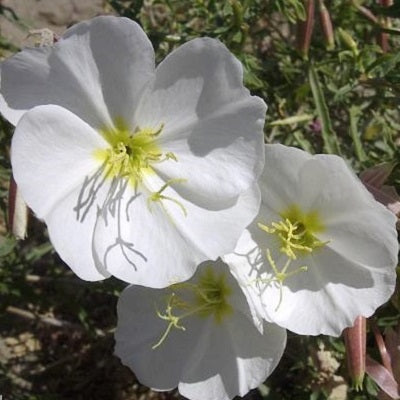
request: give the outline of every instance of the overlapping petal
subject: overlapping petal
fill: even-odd
[[[248,189],[261,172],[263,165],[263,128],[266,106],[262,99],[251,95],[243,85],[243,74],[241,64],[220,41],[207,38],[193,40],[183,45],[173,52],[157,67],[155,79],[146,89],[135,114],[135,118],[139,126],[156,126],[165,125],[160,140],[162,147],[176,155],[178,162],[161,164],[156,168],[165,180],[181,177],[187,179],[187,183],[176,188],[183,197],[200,206],[211,208],[222,208],[236,199],[238,195]]]
[[[212,316],[207,317],[194,315],[182,321],[186,330],[173,329],[159,348],[151,349],[165,330],[166,322],[157,316],[155,307],[161,307],[168,294],[167,289],[159,290],[133,286],[129,287],[122,293],[118,306],[118,324],[116,334],[116,354],[122,359],[123,363],[131,367],[141,382],[157,390],[167,390],[177,386],[182,395],[190,399],[222,400],[231,399],[237,395],[243,395],[264,381],[276,366],[282,354],[286,341],[286,330],[265,322],[263,335],[253,324],[249,306],[237,283],[229,273],[227,267],[220,262],[210,264],[215,271],[226,271],[226,279],[233,293],[229,297],[234,309],[220,322],[216,322]],[[190,282],[196,284],[196,278],[210,263],[204,263]]]
[[[93,204],[83,221],[82,211],[79,215],[76,209],[84,180],[97,172],[102,165],[94,158],[94,150],[108,146],[103,138],[86,123],[69,111],[58,106],[49,105],[36,107],[24,115],[17,127],[12,142],[11,160],[13,167],[13,173],[23,197],[27,203],[35,212],[37,216],[45,221],[48,227],[51,241],[64,261],[83,279],[92,280],[102,279],[106,276],[98,272],[92,257],[92,239],[96,213],[97,203]],[[99,187],[95,200],[101,203],[106,193],[104,185]],[[53,139],[57,134],[57,140]]]
[[[138,24],[128,19],[106,16],[82,22],[71,27],[54,46],[26,49],[2,63],[0,90],[5,103],[0,102],[0,112],[15,125],[26,111],[38,105],[53,104],[63,106],[96,128],[112,125],[113,120],[123,118],[127,121],[131,120],[134,108],[145,83],[154,75],[154,52],[150,42]]]
[[[233,206],[219,211],[214,211],[199,207],[180,197],[178,193],[171,188],[167,188],[162,194],[168,198],[154,202],[150,201],[147,190],[139,191],[128,185],[120,197],[111,202],[109,207],[104,207],[98,218],[94,235],[94,252],[98,267],[125,281],[157,288],[165,287],[174,283],[189,279],[193,274],[198,264],[209,259],[216,259],[221,253],[231,251],[244,228],[251,222],[258,210],[260,199],[258,187],[256,185],[241,196]],[[156,189],[164,184],[155,175],[149,179]]]

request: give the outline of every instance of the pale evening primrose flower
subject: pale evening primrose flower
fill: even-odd
[[[260,199],[255,182],[261,172],[264,160],[263,127],[266,105],[260,98],[251,96],[243,84],[242,64],[219,41],[207,38],[192,40],[174,51],[155,69],[153,47],[139,25],[129,19],[103,16],[76,25],[70,28],[54,46],[26,49],[1,64],[0,112],[12,123],[17,125],[12,144],[11,160],[15,179],[25,201],[47,225],[51,241],[63,260],[84,280],[98,280],[113,275],[128,282],[157,287],[188,279],[199,263],[233,250],[238,237],[257,213]]]
[[[266,145],[266,165],[260,180],[262,203],[258,216],[241,237],[234,252],[224,258],[248,295],[261,301],[257,309],[264,318],[297,333],[315,335],[321,334],[339,335],[344,328],[352,325],[358,315],[368,317],[392,295],[395,286],[398,246],[394,215],[383,206],[378,203],[340,157],[332,155],[311,155],[301,150],[280,145]]]
[[[118,323],[115,336],[116,344],[115,352],[121,359],[123,363],[132,369],[140,382],[156,390],[163,391],[178,387],[179,392],[188,399],[217,400],[231,399],[237,395],[242,396],[263,382],[276,366],[282,355],[286,342],[286,331],[274,324],[263,322],[257,316],[252,304],[247,301],[244,294],[224,263],[219,260],[215,262],[204,262],[191,280],[163,289],[153,289],[136,286],[130,286],[123,291],[118,304]]]

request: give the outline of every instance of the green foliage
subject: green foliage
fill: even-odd
[[[266,100],[268,107],[265,130],[265,140],[300,147],[312,153],[324,152],[341,154],[350,162],[357,172],[381,162],[394,160],[400,163],[400,133],[399,103],[400,99],[399,0],[390,8],[377,7],[374,0],[354,1],[325,0],[325,4],[330,14],[334,28],[335,48],[327,50],[323,27],[316,10],[313,33],[307,61],[297,51],[296,24],[306,19],[304,4],[302,0],[232,0],[228,1],[202,0],[107,0],[117,14],[132,18],[142,25],[156,49],[156,57],[159,62],[177,46],[199,36],[209,36],[220,39],[243,63],[245,83],[249,89]],[[20,243],[5,233],[7,190],[10,174],[9,149],[13,127],[0,121],[0,325],[0,339],[29,330],[42,342],[42,349],[34,354],[33,362],[24,360],[18,370],[15,360],[0,360],[0,391],[8,399],[67,399],[71,398],[128,399],[146,395],[145,389],[132,385],[133,379],[112,357],[112,330],[115,325],[115,303],[123,284],[111,279],[101,283],[84,283],[74,276],[52,250],[43,225],[31,217],[28,239]],[[350,385],[345,365],[343,341],[339,338],[312,338],[290,335],[287,350],[278,368],[260,389],[259,397],[266,399],[327,399],[331,390],[328,377],[324,376],[315,356],[322,347],[340,364],[334,373]],[[400,318],[399,296],[397,291],[390,304],[380,308],[375,318],[379,327],[397,326]],[[367,377],[362,393],[348,389],[348,400],[376,399],[377,386]],[[38,317],[32,321],[9,313],[10,306],[31,312]],[[4,50],[17,51],[10,38],[0,37],[0,57]],[[18,17],[12,10],[0,5],[0,14],[18,25]],[[389,180],[391,184],[400,187],[400,170],[397,166]],[[368,352],[379,360],[373,337],[369,332]],[[54,327],[43,321],[45,314],[64,323],[59,327]],[[389,49],[382,49],[382,32],[388,32]],[[380,18],[373,22],[360,7],[367,8]],[[392,28],[382,24],[385,16],[392,18]],[[21,380],[31,383],[31,389],[26,389]]]

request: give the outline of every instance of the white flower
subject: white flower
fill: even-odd
[[[398,246],[394,215],[375,200],[341,158],[333,155],[312,155],[300,150],[280,145],[267,145],[265,170],[260,180],[262,203],[259,214],[240,239],[234,253],[224,257],[246,292],[256,300],[262,299],[258,309],[263,317],[299,334],[317,334],[339,335],[344,328],[352,325],[357,315],[370,316],[376,308],[388,300],[395,288]]]
[[[276,325],[258,320],[252,305],[248,303],[236,280],[232,277],[227,266],[222,261],[202,263],[191,280],[163,289],[152,289],[136,286],[130,286],[123,291],[118,304],[118,323],[115,336],[116,342],[115,352],[121,359],[123,363],[131,368],[141,383],[160,391],[169,390],[178,387],[180,393],[189,399],[216,400],[231,399],[237,395],[243,395],[263,382],[276,366],[282,355],[286,342],[286,331]]]
[[[11,156],[14,176],[25,200],[39,218],[46,222],[52,243],[65,262],[83,279],[96,281],[112,274],[125,281],[156,287],[165,287],[173,282],[189,279],[199,263],[233,250],[237,239],[256,214],[259,206],[259,193],[254,184],[263,168],[263,125],[266,106],[260,98],[251,96],[242,83],[242,66],[220,41],[204,38],[190,41],[173,52],[155,69],[153,47],[139,25],[127,19],[107,16],[80,23],[70,28],[54,46],[24,50],[3,63],[1,67],[0,112],[17,126],[13,139]]]

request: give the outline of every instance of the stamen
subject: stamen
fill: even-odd
[[[274,260],[269,249],[266,249],[266,258],[272,270],[273,274],[272,278],[264,279],[256,279],[256,281],[260,281],[266,284],[276,282],[279,287],[279,301],[275,310],[276,312],[282,303],[283,291],[283,284],[286,279],[295,275],[301,272],[307,272],[308,266],[302,266],[294,270],[289,271],[292,261],[303,255],[307,255],[326,245],[329,241],[322,242],[313,234],[324,231],[324,227],[317,212],[312,211],[307,213],[302,212],[296,205],[292,205],[279,215],[283,218],[277,222],[273,222],[269,225],[258,223],[258,227],[265,232],[276,236],[280,243],[279,251],[286,255],[287,260],[282,269],[279,269]]]
[[[122,121],[119,121],[116,128],[110,130],[106,129],[101,132],[111,146],[110,148],[96,151],[95,156],[105,161],[106,167],[105,173],[107,178],[127,178],[135,187],[142,182],[144,175],[153,173],[152,164],[159,163],[169,160],[177,161],[176,156],[171,152],[163,153],[157,143],[157,139],[161,134],[164,128],[164,124],[162,124],[156,129],[137,127],[133,133],[129,129]]]
[[[169,323],[165,331],[158,342],[154,345],[152,347],[153,350],[159,347],[165,340],[173,327],[177,329],[185,331],[186,329],[185,327],[179,324],[179,322],[182,317],[178,317],[173,315],[172,312],[173,307],[172,305],[175,294],[173,292],[169,298],[165,314],[161,314],[157,309],[157,316],[162,319],[168,321],[169,321]]]
[[[301,272],[306,272],[309,268],[306,266],[302,266],[292,271],[288,272],[287,271],[290,265],[293,260],[289,257],[285,264],[281,270],[279,270],[274,259],[272,257],[270,250],[266,248],[266,257],[268,262],[273,270],[274,276],[271,278],[266,279],[258,278],[255,280],[267,284],[269,284],[276,281],[279,286],[279,299],[277,307],[275,309],[275,313],[279,308],[283,299],[283,284],[286,279]]]
[[[185,217],[187,216],[187,212],[183,204],[177,200],[171,197],[163,195],[162,192],[167,189],[168,186],[175,183],[181,183],[186,182],[186,179],[180,178],[174,178],[176,179],[171,179],[169,180],[156,192],[151,193],[147,200],[147,204],[150,211],[151,212],[152,212],[152,208],[151,207],[152,202],[160,202],[162,207],[164,208],[164,207],[161,201],[164,200],[168,200],[174,203],[180,207]]]
[[[297,256],[302,253],[311,253],[316,249],[321,247],[328,243],[328,241],[323,242],[316,238],[303,222],[299,221],[292,222],[289,218],[287,218],[278,222],[272,222],[270,226],[260,223],[258,223],[258,227],[268,234],[275,234],[280,240],[281,244],[280,251],[286,254],[288,258],[293,259],[291,260],[297,259]]]
[[[213,269],[210,267],[203,272],[197,283],[192,283],[186,282],[173,285],[170,288],[172,292],[168,299],[165,313],[156,312],[158,317],[169,322],[165,330],[160,339],[151,349],[155,349],[163,343],[173,328],[185,331],[185,327],[181,324],[181,320],[196,315],[203,318],[213,316],[216,323],[222,322],[220,321],[232,312],[232,308],[227,299],[231,293],[231,289],[225,282],[226,276],[223,272],[219,275],[215,274]],[[184,311],[179,315],[174,315],[173,310],[179,310]]]

